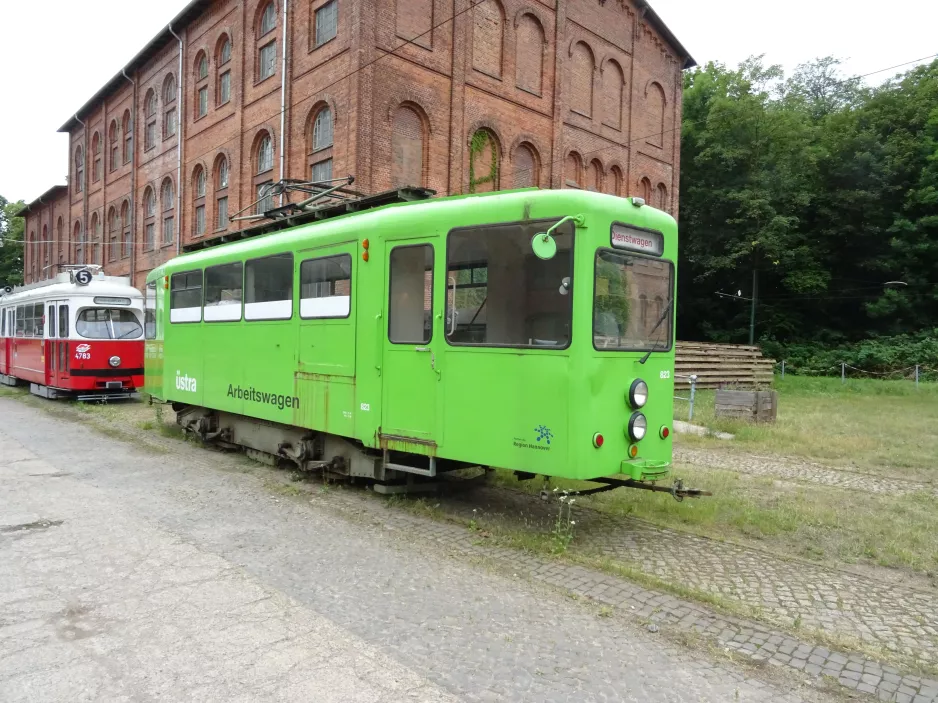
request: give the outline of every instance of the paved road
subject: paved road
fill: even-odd
[[[376,528],[266,490],[254,475],[211,467],[208,453],[193,448],[191,463],[100,434],[81,424],[56,419],[12,399],[0,398],[0,609],[0,701],[152,700],[431,701],[819,701],[810,691],[764,681],[678,647],[618,619],[598,617],[593,611],[527,581],[510,579],[446,554],[414,549]]]

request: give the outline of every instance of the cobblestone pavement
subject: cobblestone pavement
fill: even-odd
[[[638,607],[673,603],[696,621],[712,623],[705,612],[596,573],[480,545],[466,528],[408,514],[356,490],[331,490],[296,498],[274,489],[285,473],[248,465],[246,460],[167,440],[155,448],[101,435],[83,424],[63,422],[16,401],[0,398],[0,690],[3,700],[189,700],[444,701],[833,701],[838,694],[805,685],[782,670],[757,671],[692,653],[661,634],[651,634],[630,618],[602,617],[545,584],[593,592],[603,590]]]
[[[886,479],[856,470],[832,467],[811,462],[722,451],[706,450],[683,446],[674,446],[674,462],[703,467],[771,477],[886,495],[902,495],[924,490],[938,496],[938,488],[919,482],[901,479]]]

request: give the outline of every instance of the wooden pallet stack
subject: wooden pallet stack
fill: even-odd
[[[679,386],[689,386],[689,381],[687,377],[693,374],[697,376],[697,388],[715,389],[720,388],[752,388],[769,386],[773,379],[775,360],[763,358],[759,346],[720,344],[678,341],[676,347],[675,384]]]

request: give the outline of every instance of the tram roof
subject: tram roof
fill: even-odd
[[[122,297],[134,299],[142,299],[142,294],[130,285],[128,277],[107,276],[97,275],[86,285],[79,285],[72,282],[68,272],[57,274],[53,279],[16,288],[10,293],[0,297],[0,305],[18,304],[31,300],[58,298],[93,297]]]

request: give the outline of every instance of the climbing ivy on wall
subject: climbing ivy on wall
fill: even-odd
[[[498,153],[494,139],[488,131],[481,129],[474,133],[470,140],[469,159],[469,193],[476,193],[477,186],[492,182],[494,187],[497,182],[498,166]],[[491,165],[489,171],[486,175],[477,177],[475,172],[476,160],[487,148],[491,149]]]

